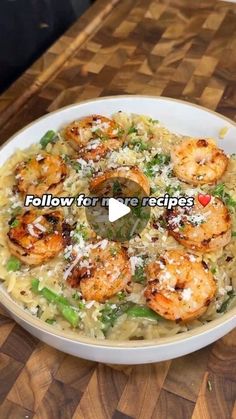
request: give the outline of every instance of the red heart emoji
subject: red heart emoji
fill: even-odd
[[[198,200],[201,205],[205,207],[206,206],[208,205],[211,200],[211,195],[207,194],[206,195],[199,193],[198,196]]]

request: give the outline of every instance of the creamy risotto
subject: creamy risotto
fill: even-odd
[[[172,133],[158,121],[147,116],[118,113],[109,118],[95,115],[73,122],[57,133],[49,130],[40,141],[24,151],[16,151],[0,169],[0,256],[1,260],[0,275],[3,285],[14,300],[28,312],[59,330],[74,330],[75,336],[84,335],[94,338],[120,340],[150,339],[173,335],[197,327],[222,315],[235,304],[236,269],[235,265],[236,245],[236,187],[235,183],[236,165],[235,155],[227,156],[216,145],[213,139],[193,139]],[[126,178],[139,182],[150,196],[192,196],[196,200],[193,209],[177,207],[171,210],[159,207],[151,207],[151,216],[144,230],[129,241],[121,243],[98,237],[88,224],[84,208],[74,205],[62,208],[44,208],[24,207],[25,195],[32,194],[39,197],[45,194],[74,197],[82,193],[89,195],[92,185],[99,178],[126,166]],[[208,204],[204,206],[197,198],[210,196]]]

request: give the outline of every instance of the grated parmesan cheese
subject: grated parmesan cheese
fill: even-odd
[[[182,292],[182,299],[185,301],[189,301],[192,295],[192,289],[190,288],[185,288]]]

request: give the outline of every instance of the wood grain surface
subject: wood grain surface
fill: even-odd
[[[204,105],[236,120],[236,4],[211,0],[98,0],[85,14],[82,18],[0,97],[0,110],[1,142],[28,123],[46,113],[68,104],[103,95],[130,94],[145,94],[169,96]],[[124,366],[104,365],[68,356],[38,341],[2,313],[0,319],[0,419],[36,418],[41,419],[85,419],[127,419],[131,418],[152,419],[221,419],[236,418],[236,332],[234,331],[210,346],[187,356],[171,361],[141,366]]]

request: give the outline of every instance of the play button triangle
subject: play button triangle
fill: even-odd
[[[109,199],[108,214],[108,218],[110,222],[114,222],[119,219],[130,213],[130,208],[117,200],[118,199],[111,198]]]

